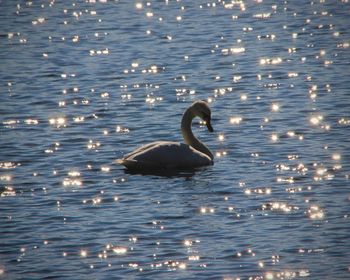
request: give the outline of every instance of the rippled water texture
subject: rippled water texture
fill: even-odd
[[[287,1],[148,1],[0,1],[0,279],[120,279],[350,279],[350,274],[350,163],[350,52],[350,5],[347,0]],[[182,113],[193,101],[207,99],[212,109],[215,133],[209,134],[199,120],[194,121],[194,131],[215,153],[215,164],[192,173],[140,175],[128,173],[114,161],[144,143],[159,140],[182,141],[179,129]]]

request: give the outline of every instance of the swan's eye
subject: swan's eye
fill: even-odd
[[[210,132],[213,132],[214,130],[211,124],[211,118],[210,114],[203,113],[203,119],[205,122],[207,127]]]
[[[203,113],[203,120],[206,121],[210,121],[211,120],[211,116],[209,114]]]

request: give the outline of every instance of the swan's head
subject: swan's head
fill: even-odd
[[[203,101],[197,101],[192,104],[191,108],[194,115],[199,117],[203,120],[204,120],[209,131],[212,132],[214,131],[212,126],[211,125],[211,111],[209,107],[207,102]]]

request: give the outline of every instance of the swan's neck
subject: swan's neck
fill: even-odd
[[[181,130],[184,140],[185,143],[191,146],[195,149],[205,154],[213,160],[213,156],[208,147],[195,137],[191,129],[192,121],[195,116],[192,111],[189,107],[185,112],[182,119],[181,126]]]

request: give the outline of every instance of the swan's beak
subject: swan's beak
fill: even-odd
[[[207,127],[209,132],[213,132],[214,130],[211,124],[210,119],[207,119],[205,120],[206,124]]]

